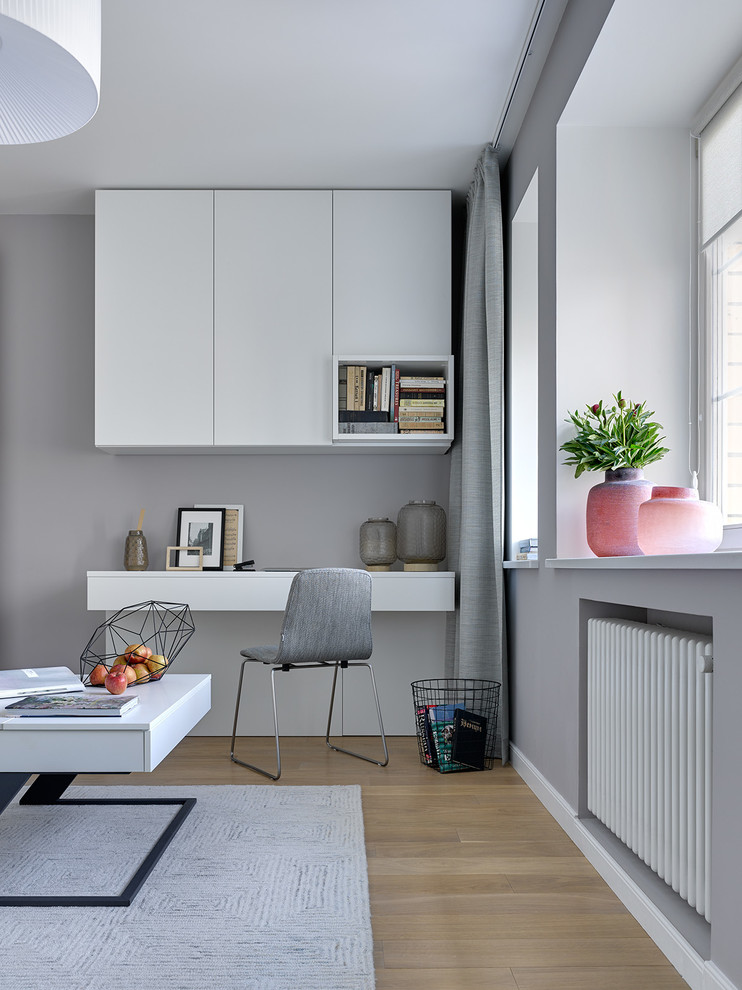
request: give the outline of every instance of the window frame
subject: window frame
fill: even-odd
[[[715,404],[714,396],[721,391],[716,384],[724,382],[723,349],[717,338],[718,291],[714,283],[714,258],[708,249],[719,246],[719,239],[742,218],[741,211],[722,226],[704,246],[703,240],[702,153],[703,132],[730,98],[736,94],[742,84],[742,58],[708,100],[691,129],[696,148],[695,163],[695,203],[696,233],[695,242],[696,264],[691,268],[697,281],[696,298],[696,381],[697,423],[696,438],[700,496],[718,505],[724,516],[726,510],[724,436],[720,408]],[[728,523],[725,518],[723,539],[719,550],[742,549],[742,523]]]

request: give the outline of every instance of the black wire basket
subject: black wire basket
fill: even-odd
[[[495,759],[496,734],[501,684],[495,681],[464,678],[417,680],[411,684],[415,714],[417,738],[420,762],[442,773],[460,771],[492,769]]]
[[[137,669],[133,683],[140,684],[160,680],[167,672],[176,658],[195,631],[189,606],[185,604],[153,601],[148,601],[124,607],[95,629],[80,658],[80,677],[86,685],[99,684],[103,667],[107,671],[116,664],[124,664]]]

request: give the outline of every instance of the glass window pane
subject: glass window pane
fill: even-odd
[[[726,523],[742,523],[742,216],[710,245],[705,252],[709,283],[707,287],[709,303],[711,358],[712,436],[712,470],[715,477],[715,496],[721,507]]]

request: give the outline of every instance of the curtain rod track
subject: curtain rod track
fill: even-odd
[[[526,41],[522,49],[518,64],[509,88],[507,99],[491,143],[493,149],[497,149],[504,126],[511,109],[516,92],[527,60],[530,55],[535,37],[547,0],[540,0],[538,7],[534,13]]]

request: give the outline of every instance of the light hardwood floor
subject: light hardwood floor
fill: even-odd
[[[229,761],[229,740],[221,737],[189,737],[152,774],[135,774],[116,780],[134,784],[232,784],[251,785],[361,784],[362,790],[378,990],[630,990],[687,990],[687,985],[512,769],[496,763],[492,771],[442,774],[420,764],[415,738],[390,738],[390,765],[383,769],[326,749],[323,739],[288,737],[282,740],[283,775],[275,784]],[[275,757],[272,739],[238,740],[237,756],[268,766]],[[372,738],[345,739],[342,744],[368,753]],[[78,783],[104,783],[106,777],[78,777]]]

